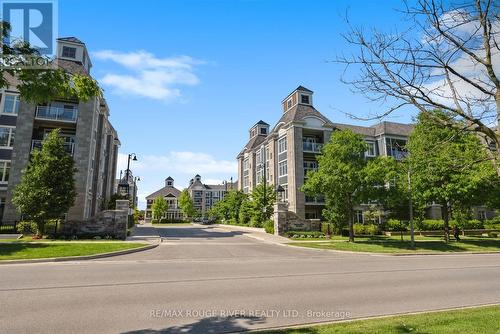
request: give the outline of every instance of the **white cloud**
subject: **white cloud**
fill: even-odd
[[[135,176],[139,176],[141,180],[138,185],[139,207],[145,208],[145,197],[164,186],[164,179],[171,175],[175,181],[175,187],[181,190],[189,185],[189,180],[197,174],[202,175],[202,182],[206,184],[222,184],[225,180],[229,181],[232,176],[236,182],[237,174],[237,162],[233,160],[219,160],[210,154],[185,151],[171,151],[164,155],[152,155],[138,156],[138,161],[131,162],[130,168]],[[118,171],[127,169],[127,154],[120,153],[118,157]]]
[[[179,97],[181,93],[178,85],[193,86],[199,84],[200,81],[194,72],[194,67],[204,63],[189,56],[182,56],[163,58],[159,58],[148,52],[144,51],[140,51],[125,53],[109,50],[101,50],[93,53],[94,58],[106,61],[111,61],[123,66],[124,73],[109,73],[103,76],[100,80],[101,83],[112,88],[115,93],[140,96],[160,100],[170,100]]]

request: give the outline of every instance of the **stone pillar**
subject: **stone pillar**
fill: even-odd
[[[284,202],[281,202],[277,201],[274,205],[274,234],[277,235],[283,235],[286,230],[287,226],[288,203]]]
[[[128,214],[129,208],[129,200],[116,200],[116,210],[126,211]]]

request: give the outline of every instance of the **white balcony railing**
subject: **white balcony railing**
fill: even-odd
[[[321,152],[323,145],[322,143],[307,142],[303,142],[303,151],[306,152],[310,152],[317,153]]]
[[[74,154],[74,143],[66,142],[64,144],[65,151],[72,155]],[[37,149],[41,149],[42,147],[42,140],[32,140],[31,149],[32,150]]]
[[[305,203],[308,204],[318,204],[323,205],[325,202],[325,200],[323,196],[317,196],[313,197],[307,196],[305,198]]]
[[[52,120],[68,122],[77,122],[78,112],[77,108],[65,108],[46,106],[37,106],[35,116],[36,119]]]

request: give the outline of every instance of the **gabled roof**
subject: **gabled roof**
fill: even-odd
[[[262,120],[261,120],[254,125],[268,125],[266,126],[270,125]]]
[[[406,124],[386,121],[384,121],[375,125],[374,126],[376,135],[383,134],[406,136],[409,136],[413,130],[414,129],[414,125],[410,124]]]
[[[171,181],[175,180],[170,176],[169,177],[168,176],[166,180],[173,180]]]
[[[300,85],[295,89],[298,90],[306,92],[313,93],[313,91],[301,85]]]
[[[246,149],[250,150],[261,145],[266,139],[267,138],[266,136],[256,135],[248,141],[244,148],[238,155],[239,156],[244,153]]]
[[[318,111],[312,106],[308,105],[297,104],[285,112],[277,123],[272,132],[275,132],[277,126],[281,123],[287,124],[291,122],[298,121],[302,121],[304,118],[313,116],[323,120],[326,124],[333,126],[333,123],[325,116]]]
[[[82,44],[82,45],[86,44],[84,43],[80,40],[77,38],[72,36],[70,37],[66,37],[58,38],[57,40],[70,42],[75,43]]]
[[[159,197],[164,197],[170,195],[177,197],[180,195],[181,191],[174,187],[163,187],[157,191],[147,196],[146,195],[146,199],[153,199]]]

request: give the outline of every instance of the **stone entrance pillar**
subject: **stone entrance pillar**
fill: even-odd
[[[273,216],[274,224],[274,234],[277,235],[283,235],[287,228],[287,219],[288,207],[288,203],[284,202],[279,202],[277,201],[274,205],[274,218]]]

